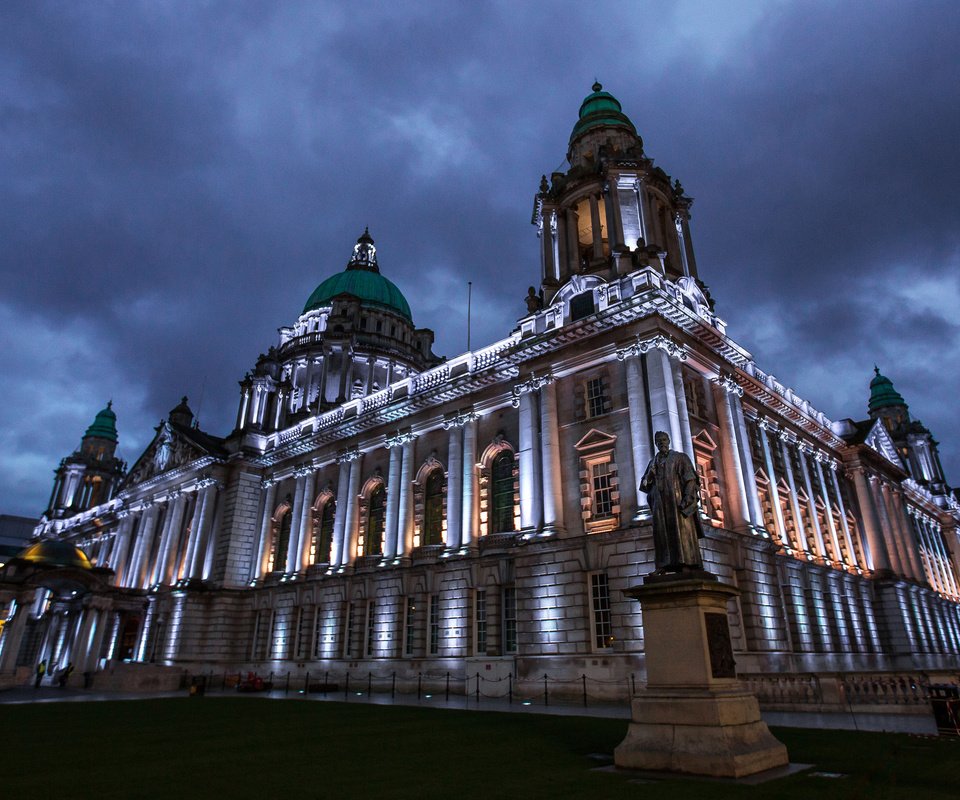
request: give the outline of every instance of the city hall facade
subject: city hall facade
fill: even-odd
[[[116,458],[116,416],[109,406],[98,414],[77,451],[63,460],[34,544],[0,571],[0,674],[46,661],[92,674],[123,661],[172,665],[194,671],[422,676],[451,673],[463,688],[471,676],[607,681],[643,680],[644,638],[639,606],[622,593],[654,568],[649,506],[637,487],[659,430],[692,459],[699,474],[705,567],[741,592],[728,611],[738,671],[750,675],[956,669],[960,647],[957,528],[960,508],[942,473],[935,440],[879,370],[864,391],[868,418],[832,421],[755,362],[747,349],[729,335],[697,270],[689,223],[690,197],[645,154],[641,138],[615,98],[597,84],[583,102],[569,142],[566,171],[542,178],[531,217],[540,241],[539,287],[530,289],[515,330],[491,345],[442,360],[432,352],[433,332],[416,327],[408,301],[382,273],[374,239],[364,231],[345,270],[320,283],[299,315],[242,380],[235,430],[223,437],[199,430],[185,398],[160,425],[150,446],[130,468]]]

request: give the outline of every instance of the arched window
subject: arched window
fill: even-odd
[[[333,531],[336,509],[336,503],[334,499],[329,499],[324,504],[314,529],[313,551],[311,555],[311,563],[328,563],[330,559]]]
[[[371,494],[369,499],[368,514],[365,542],[365,555],[369,556],[382,554],[385,522],[386,500],[386,491],[381,483]]]
[[[284,512],[277,525],[273,539],[271,550],[270,560],[268,566],[268,572],[285,570],[286,566],[290,535],[292,515],[288,507]]]
[[[435,469],[430,474],[427,480],[424,493],[424,509],[423,532],[421,544],[425,546],[443,544],[443,511],[444,477],[441,469]]]
[[[515,457],[513,451],[508,449],[504,449],[494,458],[491,468],[491,529],[492,533],[511,532],[515,530],[514,484],[514,474]]]

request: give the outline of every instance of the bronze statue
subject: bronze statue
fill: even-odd
[[[640,482],[640,490],[647,493],[653,516],[656,575],[703,569],[699,540],[704,534],[699,515],[699,479],[691,460],[685,453],[670,450],[670,436],[661,430],[653,436],[658,452],[650,462]]]

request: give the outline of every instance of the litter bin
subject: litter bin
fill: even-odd
[[[930,700],[938,731],[942,735],[960,736],[960,687],[948,684],[942,685],[933,685],[929,687]]]
[[[192,676],[190,680],[189,691],[189,696],[204,696],[207,682],[207,676],[201,675]]]

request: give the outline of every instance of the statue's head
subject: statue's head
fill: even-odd
[[[654,438],[655,445],[658,451],[662,453],[667,453],[670,448],[670,436],[665,432],[659,431],[655,433]]]

